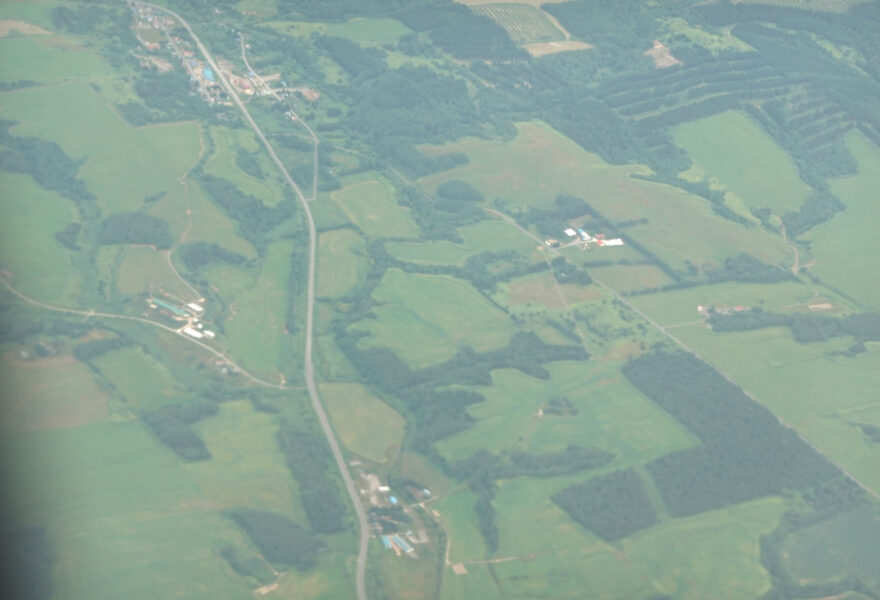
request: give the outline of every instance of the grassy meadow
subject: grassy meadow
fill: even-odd
[[[499,220],[488,220],[458,228],[458,232],[462,239],[462,243],[455,243],[444,240],[431,242],[392,242],[387,245],[388,252],[397,259],[420,264],[438,264],[463,265],[469,256],[483,252],[499,252],[510,250],[521,252],[530,252],[534,246],[533,242],[514,226]]]
[[[349,218],[367,237],[398,237],[402,238],[413,237],[417,234],[417,228],[408,215],[408,210],[398,205],[391,196],[384,183],[374,179],[368,179],[347,185],[340,190],[331,193],[331,198],[339,205]]]
[[[880,264],[876,253],[877,240],[876,229],[878,210],[877,198],[880,187],[880,150],[859,133],[850,133],[847,138],[847,144],[858,163],[858,175],[831,181],[831,190],[846,204],[846,209],[827,222],[806,233],[803,237],[809,241],[811,252],[815,258],[815,263],[809,270],[822,280],[839,289],[857,301],[865,309],[880,310],[880,284],[874,274]]]
[[[776,145],[774,141],[744,114],[737,111],[730,111],[680,125],[675,128],[674,137],[677,145],[686,150],[697,168],[710,183],[730,191],[748,206],[752,208],[769,208],[773,214],[779,215],[798,209],[811,190],[800,178],[796,167],[785,151]]]
[[[360,283],[365,276],[368,265],[363,238],[357,233],[349,229],[344,229],[321,233],[318,242],[317,281],[317,297],[335,298],[348,294]]]
[[[612,221],[626,221],[647,218],[649,223],[628,228],[630,235],[675,268],[684,268],[686,260],[698,266],[715,266],[725,258],[745,251],[770,264],[786,263],[789,252],[782,240],[764,230],[743,227],[714,214],[708,202],[674,187],[634,178],[634,174],[648,174],[648,170],[642,165],[610,165],[542,122],[518,123],[518,136],[510,142],[468,138],[442,146],[422,147],[423,152],[430,155],[463,152],[470,157],[469,163],[444,172],[424,177],[420,181],[430,190],[450,179],[461,179],[475,187],[487,198],[498,198],[517,207],[549,208],[555,206],[555,198],[562,193],[580,197]]]
[[[324,383],[319,386],[322,399],[336,431],[346,448],[353,453],[375,462],[384,462],[398,449],[403,439],[405,421],[401,415],[387,404],[373,395],[362,384],[344,383]]]
[[[136,347],[127,347],[116,350],[93,359],[101,374],[125,400],[127,405],[134,411],[154,410],[166,405],[178,403],[185,400],[188,395],[184,388],[175,380],[169,369],[155,358]]]
[[[360,322],[356,327],[372,334],[362,342],[372,346],[387,346],[398,352],[412,367],[423,367],[451,358],[460,347],[467,345],[478,351],[497,349],[504,346],[515,331],[514,326],[502,312],[487,301],[466,282],[451,277],[405,273],[398,269],[390,269],[372,295],[381,304],[373,310],[378,318]]]

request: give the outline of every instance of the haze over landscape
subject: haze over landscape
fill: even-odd
[[[5,0],[0,3],[0,343],[3,596],[24,599],[267,598],[337,599],[880,600],[880,198],[880,1],[876,0],[455,0]]]

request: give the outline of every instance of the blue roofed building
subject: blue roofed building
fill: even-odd
[[[203,75],[206,80],[210,82],[214,82],[214,75],[211,69],[207,68],[206,67],[203,71]]]

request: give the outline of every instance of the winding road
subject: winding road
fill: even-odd
[[[290,174],[263,132],[254,120],[234,88],[229,82],[210,53],[190,26],[180,15],[164,7],[147,2],[134,1],[130,4],[149,7],[155,10],[163,12],[175,18],[189,34],[205,60],[211,67],[224,89],[241,112],[247,122],[263,144],[275,164],[299,200],[306,216],[309,232],[309,258],[306,317],[304,373],[308,391],[315,411],[332,452],[355,510],[360,525],[360,542],[356,570],[356,591],[359,600],[366,600],[365,575],[368,545],[368,528],[366,514],[348,469],[343,455],[318,394],[315,382],[312,358],[316,253],[316,229],[308,200]],[[302,122],[301,117],[291,110],[297,121]],[[307,127],[315,141],[316,135]]]

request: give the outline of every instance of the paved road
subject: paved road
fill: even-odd
[[[360,543],[356,571],[356,589],[359,600],[366,600],[365,576],[368,542],[368,528],[366,514],[348,469],[339,445],[319,397],[315,383],[312,356],[316,243],[316,230],[308,201],[297,184],[291,176],[265,135],[256,123],[233,87],[228,81],[209,52],[187,22],[178,14],[166,8],[147,2],[136,2],[135,5],[143,5],[166,13],[177,19],[188,32],[205,60],[209,64],[224,88],[265,147],[270,156],[299,200],[307,218],[309,233],[309,258],[306,319],[304,373],[308,390],[313,406],[337,464],[354,507],[360,525]],[[294,113],[297,119],[301,121],[300,117]]]

